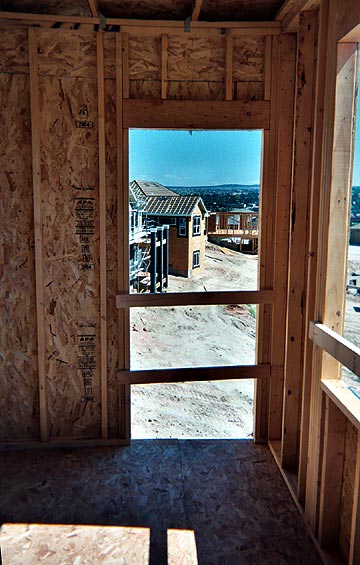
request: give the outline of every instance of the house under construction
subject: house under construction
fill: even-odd
[[[3,564],[61,563],[286,563],[360,563],[360,401],[341,381],[342,365],[360,376],[360,350],[343,338],[349,214],[360,35],[360,3],[356,0],[145,0],[141,2],[130,0],[0,0],[0,139],[1,235],[0,460],[0,545]],[[263,130],[258,287],[253,291],[135,294],[129,292],[129,212],[128,133],[131,128],[205,130]],[[130,309],[170,306],[257,304],[256,360],[255,364],[133,371],[130,362]],[[254,378],[255,382],[254,441],[131,441],[131,387],[142,384]]]

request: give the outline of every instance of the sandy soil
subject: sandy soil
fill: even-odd
[[[255,307],[250,305],[132,309],[131,318],[131,369],[198,366],[212,366],[242,364],[253,364],[255,360]],[[132,438],[242,438],[251,436],[253,427],[253,398],[254,380],[133,386],[131,391],[132,415]],[[212,244],[207,244],[204,271],[188,279],[170,276],[169,291],[176,292],[247,289],[256,289],[257,271],[257,257],[246,255],[225,249]]]
[[[355,312],[354,307],[360,307],[360,294],[358,294],[353,290],[349,290],[346,295],[346,309],[344,331],[344,337],[360,348],[360,312]],[[360,396],[360,379],[344,367],[343,370],[343,379],[350,388],[356,395]],[[356,273],[360,273],[360,260],[351,260],[350,258],[348,266],[348,276],[355,272]],[[358,285],[360,285],[360,281],[358,281]]]

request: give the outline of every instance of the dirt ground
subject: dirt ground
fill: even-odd
[[[200,366],[215,366],[241,364],[253,364],[255,360],[255,305],[221,305],[223,306],[131,309],[131,369]],[[131,386],[132,438],[242,438],[251,436],[253,429],[253,402],[254,380]],[[257,257],[231,251],[212,244],[207,244],[204,270],[189,279],[170,276],[169,291],[178,292],[247,289],[257,289]]]
[[[346,309],[344,331],[344,337],[360,348],[360,311],[358,312],[353,308],[356,307],[360,308],[360,294],[353,290],[349,290],[346,294]],[[343,379],[349,387],[356,395],[360,397],[360,379],[344,367],[343,370]],[[348,266],[348,277],[350,277],[352,273],[356,273],[360,274],[360,258],[358,259],[355,254],[353,254],[350,248],[350,258]],[[360,286],[360,280],[356,283]],[[356,259],[351,258],[355,255]]]

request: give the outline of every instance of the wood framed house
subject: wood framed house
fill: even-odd
[[[0,442],[4,451],[27,447],[27,451],[2,454],[2,521],[36,523],[43,515],[51,523],[77,520],[83,524],[141,525],[152,511],[151,534],[143,562],[165,563],[166,558],[151,555],[162,543],[166,550],[174,522],[199,537],[199,520],[208,524],[201,542],[203,563],[237,562],[266,563],[316,563],[320,560],[293,556],[301,542],[289,542],[281,503],[270,505],[282,479],[268,481],[271,464],[280,471],[325,563],[360,564],[360,401],[341,378],[344,366],[360,378],[360,348],[344,337],[348,245],[360,35],[360,2],[356,0],[141,0],[43,0],[1,0],[0,5],[0,280]],[[261,196],[259,210],[259,252],[257,288],[249,291],[236,280],[234,291],[135,294],[130,292],[129,238],[142,234],[135,202],[129,204],[129,130],[134,129],[182,130],[262,130]],[[172,449],[152,457],[131,443],[131,390],[134,385],[254,379],[253,442],[217,442],[211,449],[226,470],[233,464],[234,475],[230,484],[222,468],[203,467],[202,446],[197,446],[195,465],[188,464],[190,449],[176,445],[174,451],[183,453],[176,465]],[[131,309],[245,304],[257,307],[256,357],[252,365],[242,365],[234,353],[233,363],[225,366],[190,366],[133,369],[130,356]],[[206,211],[201,200],[164,193],[159,185],[157,194],[146,193],[147,214],[155,223],[168,222],[178,263],[170,257],[173,270],[187,276],[201,269]],[[222,505],[227,491],[234,495],[245,488],[253,494],[251,516],[243,515],[242,503]],[[138,460],[142,474],[129,473],[129,480],[119,480],[119,452],[126,445],[128,461]],[[184,503],[183,479],[202,481],[197,499],[191,493],[180,513],[174,503]],[[178,478],[159,489],[158,472],[167,465],[178,469]],[[68,456],[80,472],[64,472],[60,446],[74,449]],[[101,483],[105,453],[114,448],[108,479]],[[252,452],[256,457],[246,481],[238,474]],[[22,550],[29,552],[31,527],[17,540]],[[161,493],[161,503],[141,491],[148,483]],[[8,554],[23,563],[36,563],[11,547]],[[153,544],[153,527],[161,525],[160,544]],[[174,563],[194,563],[181,554],[181,542]],[[202,513],[201,501],[208,498],[212,505],[208,514]],[[124,490],[131,490],[128,509],[121,503]],[[191,524],[187,514],[199,504],[200,509]],[[247,522],[254,533],[244,540],[243,532]],[[216,528],[222,516],[227,523],[221,532]],[[82,562],[87,545],[72,562]],[[89,477],[83,491],[79,478]],[[3,563],[8,561],[0,538]],[[26,504],[26,512],[18,511],[19,502]],[[102,560],[111,559],[108,546]],[[41,459],[33,448],[43,448]]]
[[[206,225],[208,213],[201,198],[197,196],[187,196],[179,195],[175,192],[156,182],[135,180],[130,183],[130,190],[137,198],[144,200],[143,213],[148,228],[164,225],[169,225],[169,273],[189,277],[203,269],[205,257]]]

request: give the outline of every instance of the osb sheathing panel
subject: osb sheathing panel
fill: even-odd
[[[248,101],[255,100],[264,100],[264,93],[263,82],[235,82],[234,89],[234,96],[236,100]]]
[[[30,565],[43,562],[47,565],[67,565],[72,564],[91,565],[105,565],[127,563],[133,565],[145,565],[149,563],[150,528],[122,527],[73,525],[13,524],[5,524],[1,529],[0,539],[3,559],[6,565]]]
[[[186,81],[192,80],[215,81],[223,81],[224,77],[225,55],[225,38],[221,37],[216,39],[200,38],[195,38],[169,37],[168,48],[168,79]]]
[[[1,10],[23,12],[30,12],[40,14],[74,15],[91,16],[88,0],[68,0],[41,0],[41,2],[38,0],[0,0],[0,6]]]
[[[46,350],[47,402],[50,436],[77,437],[98,437],[100,432],[100,383],[99,286],[99,224],[97,94],[97,81],[88,79],[60,79],[49,77],[40,77],[41,147],[41,182],[43,225],[44,273]]]
[[[177,0],[153,0],[100,0],[99,7],[101,11],[106,17],[110,17],[150,19],[178,19],[183,20],[191,14],[192,10],[192,0],[183,0],[180,2]]]
[[[130,98],[135,99],[161,99],[161,80],[131,80],[129,87],[129,94]]]
[[[14,28],[0,28],[0,72],[23,73],[29,74],[28,47],[27,30]]]
[[[264,38],[262,37],[235,37],[233,45],[233,81],[239,81],[252,82],[256,81],[263,82],[263,66]]]
[[[0,74],[0,152],[1,156],[0,179],[0,373],[0,440],[38,439],[39,435],[36,308],[34,263],[33,211],[29,80],[26,75]]]
[[[129,74],[130,80],[135,80],[148,79],[155,80],[161,78],[161,68],[160,64],[161,52],[161,48],[160,37],[152,37],[130,36],[129,39]]]
[[[348,559],[349,553],[352,515],[353,498],[355,478],[357,443],[357,430],[349,420],[347,420],[346,432],[345,455],[343,471],[343,480],[339,532],[339,547],[341,552],[346,559]]]
[[[38,32],[38,51],[39,75],[60,76],[92,78],[97,78],[96,45],[96,33],[64,30],[42,30]]]
[[[195,81],[189,82],[173,81],[169,81],[167,85],[167,96],[169,99],[182,100],[203,100],[207,101],[214,100],[224,100],[225,93],[224,88],[224,84],[221,82],[209,82]]]
[[[106,187],[107,209],[106,234],[107,242],[107,350],[108,372],[108,420],[110,437],[119,435],[119,391],[117,375],[119,348],[119,335],[118,312],[115,305],[117,290],[117,177],[116,162],[117,148],[116,143],[117,139],[116,122],[114,118],[116,114],[116,83],[112,80],[105,80],[105,98],[106,148]]]

